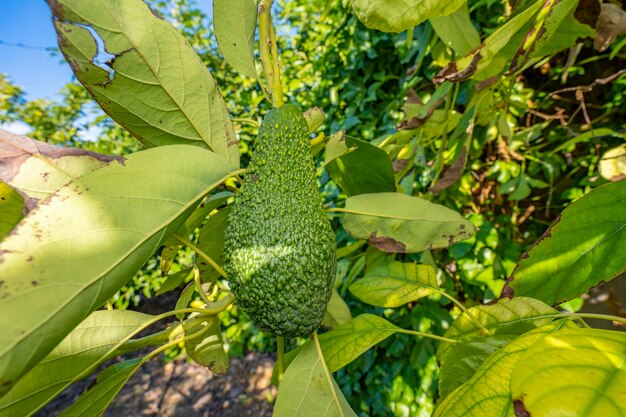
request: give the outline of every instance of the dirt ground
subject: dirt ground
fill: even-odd
[[[159,358],[155,358],[144,365],[123,388],[103,417],[244,417],[248,416],[263,417],[270,417],[272,413],[272,406],[270,402],[276,396],[276,389],[270,383],[274,360],[272,355],[261,353],[249,353],[245,357],[232,359],[228,374],[221,376],[214,375],[205,368],[182,359],[165,363]],[[70,405],[91,382],[92,378],[66,391],[38,413],[35,417],[50,417],[59,415],[65,407]]]

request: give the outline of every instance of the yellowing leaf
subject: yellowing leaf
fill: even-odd
[[[449,15],[466,2],[462,0],[452,0],[448,1],[432,0],[352,0],[352,5],[359,19],[368,28],[380,30],[384,32],[401,32],[417,25],[424,21],[433,17],[444,16]]]
[[[16,135],[0,129],[0,181],[9,185],[22,195],[25,201],[26,208],[29,212],[41,201],[48,197],[58,189],[75,179],[91,171],[104,166],[113,161],[121,162],[125,158],[104,155],[76,148],[63,148],[22,136]]]
[[[626,333],[622,332],[593,329],[567,329],[549,335],[536,343],[521,356],[511,376],[511,394],[516,403],[517,408],[523,407],[530,416],[537,417],[547,417],[557,415],[568,415],[580,417],[622,417],[626,415],[626,368]]]
[[[412,263],[392,262],[377,266],[366,273],[363,278],[353,283],[350,287],[350,292],[362,301],[375,306],[394,308],[427,296],[438,290],[436,274],[434,268],[428,265],[420,265]]]
[[[48,353],[79,323],[118,291],[146,261],[166,238],[174,232],[200,202],[204,196],[231,174],[232,166],[223,158],[207,150],[189,145],[175,145],[138,152],[128,157],[123,165],[116,162],[82,176],[61,189],[22,220],[14,232],[0,243],[0,275],[4,284],[0,287],[0,371],[0,394],[7,391],[25,371],[31,368]],[[27,315],[23,311],[26,304],[30,310]]]

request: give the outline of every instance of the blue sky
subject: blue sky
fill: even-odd
[[[44,0],[0,0],[0,73],[7,74],[14,83],[24,89],[28,99],[45,98],[53,98],[58,91],[68,82],[72,79],[72,73],[68,65],[62,61],[62,55],[53,56],[43,48],[56,47],[56,35],[51,20],[50,10]],[[197,4],[207,13],[212,7],[211,0],[198,0]],[[43,49],[35,49],[10,45],[5,44],[20,44]]]

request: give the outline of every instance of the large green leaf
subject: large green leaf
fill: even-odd
[[[443,42],[455,52],[457,56],[464,56],[469,53],[480,44],[480,37],[470,18],[469,11],[467,3],[465,3],[453,13],[447,16],[435,17],[431,18],[430,22],[435,32]]]
[[[479,48],[477,48],[463,58],[449,64],[438,73],[434,80],[436,82],[450,81],[455,82],[467,79],[490,67],[494,58],[500,52],[506,47],[509,42],[530,20],[537,12],[545,2],[544,0],[539,0],[504,24],[500,26],[488,37],[483,42]],[[512,51],[511,56],[515,53]]]
[[[24,206],[24,199],[14,190],[8,185],[0,181],[0,212],[2,215],[0,218],[0,241],[13,230],[12,229],[21,221],[24,216],[23,212]]]
[[[547,323],[553,319],[559,313],[554,309],[538,300],[524,297],[519,297],[512,299],[501,299],[495,304],[476,306],[468,309],[469,313],[493,335],[501,336],[507,334],[516,336]],[[478,337],[488,337],[481,334],[480,329],[467,313],[463,313],[453,323],[443,336],[462,341],[468,341]],[[437,356],[441,361],[445,353],[452,345],[446,342],[442,342],[437,351]]]
[[[222,97],[206,67],[180,33],[166,21],[160,18],[141,0],[47,0],[52,10],[60,47],[76,76],[110,116],[149,147],[173,144],[193,144],[207,148],[224,157],[234,166],[239,166],[239,152],[236,137]],[[116,56],[104,64],[97,63],[98,47],[90,28],[101,38],[107,53]]]
[[[140,152],[129,156],[125,163],[113,163],[83,176],[58,191],[23,220],[11,235],[0,243],[0,275],[4,284],[0,287],[0,379],[0,393],[6,392],[22,374],[32,367],[47,354],[78,324],[122,287],[156,250],[162,241],[175,231],[206,194],[232,173],[232,166],[223,158],[207,150],[192,146],[174,145]]]
[[[120,390],[135,372],[143,363],[143,359],[132,359],[113,365],[106,369],[97,377],[95,385],[87,391],[73,404],[61,413],[58,417],[100,417]]]
[[[370,193],[385,192],[394,192],[396,187],[392,163],[385,151],[367,142],[343,135],[331,137],[326,146],[326,167],[330,176],[348,196]]]
[[[103,166],[115,160],[123,162],[124,158],[104,155],[76,148],[63,148],[22,136],[16,135],[0,129],[0,181],[9,185],[22,195],[25,201],[26,209],[31,210],[41,201],[48,197],[58,189],[80,176]]]
[[[308,341],[287,369],[280,384],[273,415],[273,417],[356,417],[338,386],[324,363],[324,356],[313,341]]]
[[[258,0],[213,0],[213,19],[215,34],[220,49],[226,61],[238,72],[249,77],[257,77],[254,58],[254,38],[258,13],[257,4]]]
[[[371,314],[362,314],[349,321],[320,336],[320,341],[328,367],[331,372],[335,372],[348,364],[357,358],[366,351],[388,337],[396,333],[402,329],[382,318]]]
[[[593,286],[603,281],[610,281],[626,269],[626,200],[626,179],[598,187],[569,206],[543,236],[520,261],[503,291],[503,295],[527,296],[539,299],[549,304],[553,304],[572,299],[586,292]]]
[[[535,417],[562,416],[591,417],[622,417],[626,415],[626,333],[622,332],[594,329],[566,329],[549,335],[536,343],[521,356],[511,376],[511,394],[517,409],[524,409],[528,415]]]
[[[123,339],[133,334],[140,328],[150,322],[155,317],[131,311],[107,310],[94,312],[81,323],[51,352],[40,362],[20,379],[16,385],[4,396],[0,400],[0,417],[30,416],[52,399],[72,383],[85,377],[93,369],[99,366],[119,345]]]
[[[419,24],[430,18],[449,15],[465,3],[465,0],[450,0],[446,1],[432,0],[352,0],[352,5],[354,10],[361,21],[368,28],[380,30],[386,32],[401,32]]]
[[[385,252],[395,252],[408,253],[446,247],[452,244],[469,238],[475,230],[475,226],[457,213],[441,205],[434,204],[424,199],[400,193],[378,193],[374,194],[365,194],[351,197],[346,200],[345,210],[346,214],[343,223],[344,228],[354,237],[367,240],[369,244]]]
[[[434,417],[471,417],[475,416],[488,417],[515,417],[514,406],[510,393],[510,382],[511,374],[517,363],[527,350],[536,343],[551,334],[559,330],[565,323],[551,323],[520,336],[510,343],[494,352],[476,371],[471,379],[447,396],[435,410]]]
[[[422,265],[392,261],[392,262],[379,265],[367,272],[363,278],[353,283],[350,287],[350,292],[363,302],[376,306],[394,308],[430,295],[438,289],[437,278],[434,268],[428,265]]]

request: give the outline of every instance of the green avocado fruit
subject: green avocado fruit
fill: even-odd
[[[336,262],[336,248],[332,228],[322,206],[322,200],[318,187],[314,162],[310,153],[310,143],[306,121],[296,106],[284,105],[267,113],[260,128],[253,153],[240,190],[236,195],[225,232],[224,248],[226,272],[238,306],[244,310],[259,328],[281,336],[293,337],[310,335],[320,325],[334,286]]]

